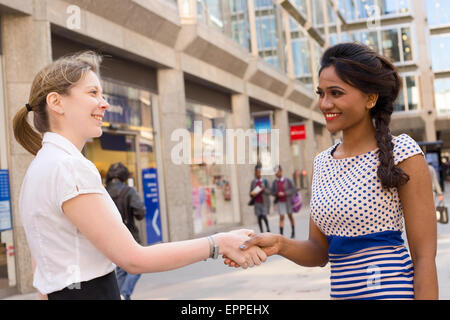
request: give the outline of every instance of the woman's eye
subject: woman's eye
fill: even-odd
[[[323,96],[323,92],[319,91],[316,91],[316,94],[320,96]]]
[[[338,91],[332,91],[332,95],[334,96],[338,96],[342,95],[342,92]]]

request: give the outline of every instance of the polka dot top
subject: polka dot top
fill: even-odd
[[[403,227],[403,214],[397,188],[389,190],[384,190],[377,175],[377,170],[379,163],[377,149],[360,155],[341,159],[335,159],[332,154],[339,144],[335,145],[316,156],[314,160],[314,171],[312,188],[311,213],[312,219],[322,232],[327,236],[353,237],[362,236],[385,231],[401,231]],[[414,140],[406,134],[393,137],[394,148],[393,152],[395,165],[414,155],[423,154],[422,150]]]

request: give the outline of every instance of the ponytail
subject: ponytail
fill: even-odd
[[[17,112],[13,120],[13,128],[15,139],[29,152],[34,155],[36,155],[42,145],[42,135],[35,131],[31,126],[28,121],[28,109],[24,106]]]

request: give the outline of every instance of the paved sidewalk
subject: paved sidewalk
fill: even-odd
[[[132,298],[145,300],[168,299],[200,300],[205,299],[236,300],[276,300],[280,299],[293,300],[304,300],[329,299],[329,265],[323,268],[305,268],[279,256],[270,257],[264,265],[245,270],[229,268],[223,265],[222,260],[201,262],[176,270],[160,273],[147,274],[143,275],[137,284],[134,294]],[[438,223],[438,248],[436,262],[438,272],[440,299],[445,300],[450,300],[450,224],[444,225]],[[295,214],[296,226],[296,235],[298,240],[306,239],[308,235],[309,208],[304,208],[299,214]],[[279,217],[273,213],[269,218],[271,230],[277,233]],[[33,294],[15,296],[7,298],[15,300],[30,299],[37,299],[37,294]],[[446,205],[450,208],[450,183],[447,183],[445,199]],[[289,220],[285,218],[285,235],[290,235],[291,230]],[[249,227],[259,232],[257,224]]]

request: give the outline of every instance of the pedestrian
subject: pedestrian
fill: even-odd
[[[255,168],[255,178],[252,180],[250,188],[250,194],[251,200],[254,205],[254,211],[258,221],[259,228],[261,233],[263,232],[263,228],[262,221],[265,223],[267,232],[271,232],[270,231],[267,215],[269,214],[270,206],[270,196],[271,192],[269,186],[268,179],[261,177],[261,165],[257,165]]]
[[[444,200],[443,192],[442,191],[438,178],[436,171],[432,164],[432,162],[428,162],[428,167],[430,174],[432,183],[432,187],[434,196],[435,199],[437,194],[438,197],[438,201],[441,202]]]
[[[393,106],[401,88],[401,79],[392,63],[366,46],[358,43],[341,43],[327,49],[321,59],[317,92],[319,96],[318,105],[325,117],[327,129],[333,134],[342,132],[342,140],[315,157],[313,175],[309,240],[295,241],[267,233],[255,236],[244,245],[243,249],[256,245],[265,249],[267,255],[279,254],[303,266],[324,266],[330,261],[331,267],[331,299],[438,299],[438,285],[435,260],[437,243],[436,217],[432,191],[432,184],[423,152],[415,141],[406,134],[392,136],[389,127]],[[409,252],[402,237],[404,220]],[[231,260],[225,260],[228,265],[235,266]]]
[[[81,152],[87,140],[102,136],[102,119],[110,106],[103,96],[99,74],[100,56],[92,52],[84,52],[58,59],[39,72],[33,81],[28,103],[17,112],[13,120],[13,128],[16,140],[35,157],[26,172],[20,192],[19,209],[32,260],[34,277],[33,284],[43,298],[54,299],[121,299],[114,270],[116,265],[132,274],[159,272],[178,268],[224,254],[238,260],[247,267],[262,263],[266,257],[261,249],[244,254],[239,250],[239,246],[253,231],[243,229],[190,240],[159,244],[144,247],[137,243],[128,229],[123,223],[120,213],[102,183],[100,174],[94,164],[85,158]],[[33,112],[34,130],[27,120],[29,112]]]
[[[121,215],[123,222],[131,233],[136,242],[142,245],[143,243],[140,237],[139,231],[134,220],[140,220],[144,219],[146,212],[145,204],[141,199],[136,189],[127,185],[127,181],[130,174],[128,168],[119,162],[120,163],[115,163],[110,166],[106,175],[106,189],[116,205]],[[133,292],[137,282],[140,278],[142,274],[131,274],[119,266],[117,266],[115,270],[120,293],[123,300],[131,300],[131,296]]]
[[[291,239],[295,238],[295,223],[293,218],[292,199],[296,193],[296,189],[293,182],[282,174],[282,169],[280,165],[275,167],[276,177],[272,184],[271,192],[275,199],[274,201],[277,207],[277,211],[280,217],[279,227],[280,229],[280,234],[283,235],[284,229],[284,219],[286,214],[287,214],[291,224]]]

